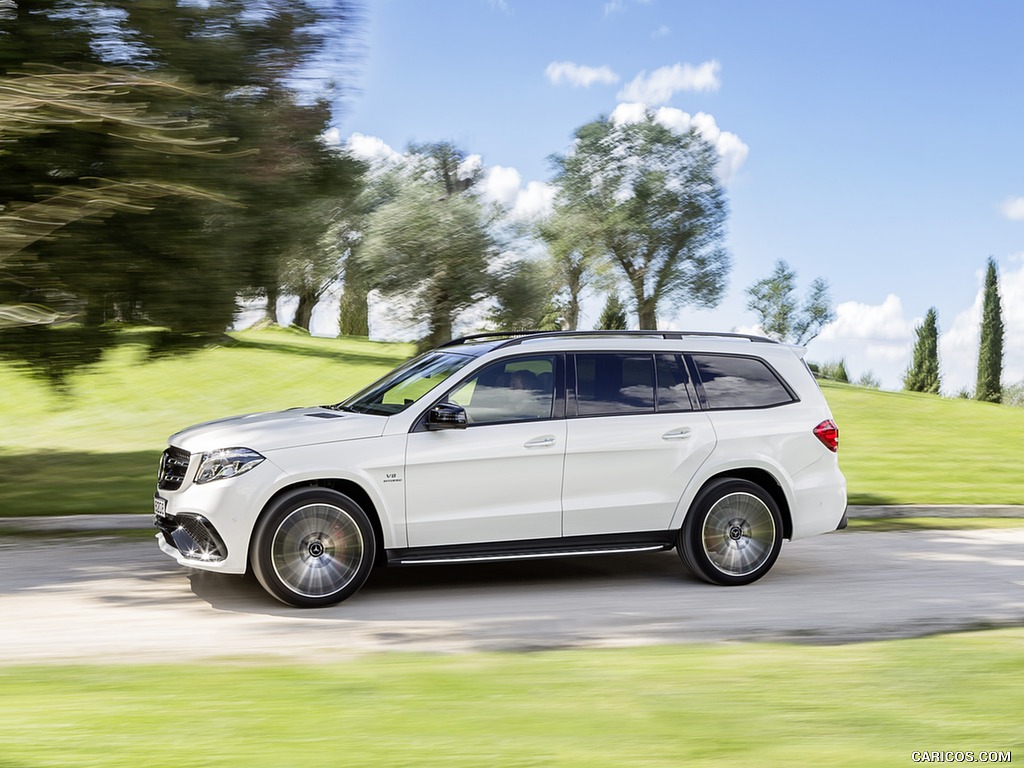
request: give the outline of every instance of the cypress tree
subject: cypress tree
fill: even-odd
[[[937,315],[935,307],[929,309],[923,323],[916,331],[917,336],[914,349],[912,365],[904,377],[904,389],[908,391],[923,392],[938,394],[940,389],[940,379],[938,353],[938,338]]]
[[[990,256],[985,280],[980,335],[980,344],[975,395],[976,400],[1001,403],[1001,382],[1003,355],[1004,330],[998,286],[998,280],[995,260]]]
[[[609,293],[603,310],[598,323],[595,327],[595,330],[627,330],[627,320],[626,309],[618,294],[614,292]]]

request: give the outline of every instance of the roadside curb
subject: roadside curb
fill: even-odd
[[[152,514],[107,514],[103,515],[79,515],[36,517],[16,517],[0,518],[0,533],[33,532],[103,532],[155,530]],[[850,506],[847,511],[848,517],[852,519],[927,517],[954,518],[986,517],[991,518],[1024,518],[1024,506],[1000,505],[873,505],[869,506]]]

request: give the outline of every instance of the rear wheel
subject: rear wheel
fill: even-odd
[[[357,502],[340,492],[323,488],[304,488],[289,492],[273,503],[261,520],[254,535],[251,560],[253,571],[261,584],[270,594],[283,602],[298,607],[321,607],[335,604],[355,594],[367,579],[375,559],[376,545],[370,519]]]
[[[762,487],[749,481],[735,478],[724,478],[712,482],[700,493],[690,510],[679,534],[678,551],[684,563],[694,574],[711,583],[730,586],[752,583],[766,574],[774,564],[780,552],[782,543],[782,519],[777,503]]]

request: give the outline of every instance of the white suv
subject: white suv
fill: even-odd
[[[161,461],[154,513],[160,548],[183,565],[231,574],[252,570],[270,595],[297,607],[327,606],[355,594],[375,566],[456,563],[675,549],[692,573],[714,584],[741,585],[762,578],[776,561],[783,539],[797,539],[845,527],[846,484],[837,462],[838,431],[825,400],[797,349],[752,335],[646,332],[476,334],[426,352],[340,404],[236,417],[197,425],[173,435]]]

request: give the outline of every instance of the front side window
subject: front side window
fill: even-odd
[[[793,402],[795,398],[764,361],[754,358],[698,354],[693,355],[710,409],[751,408],[776,406]]]
[[[392,415],[403,411],[440,383],[470,363],[474,358],[466,355],[444,352],[431,352],[412,360],[342,403],[333,407],[342,410],[379,415]]]
[[[544,419],[550,419],[553,413],[555,385],[556,356],[545,355],[513,358],[489,365],[451,392],[447,400],[464,408],[469,425]]]
[[[655,412],[655,377],[653,355],[647,354],[596,353],[598,354],[576,354],[576,389],[577,415],[582,416],[651,413]]]

